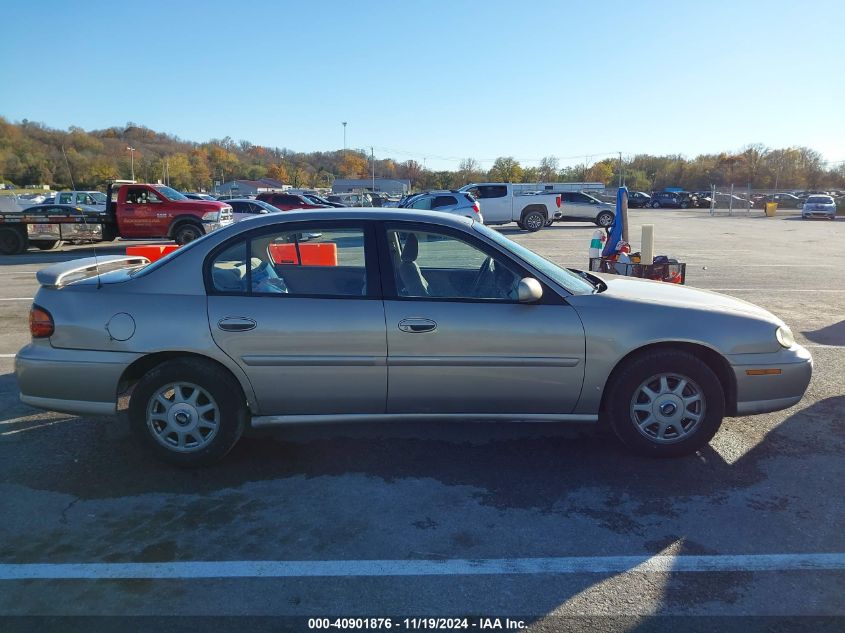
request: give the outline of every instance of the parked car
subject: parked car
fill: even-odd
[[[279,212],[279,209],[261,200],[245,199],[231,199],[227,201],[233,208],[234,220],[236,222],[258,215]]]
[[[564,191],[559,193],[561,200],[561,217],[554,220],[569,220],[590,221],[603,228],[611,225],[615,216],[615,206],[601,201],[595,197],[583,192]]]
[[[688,192],[661,191],[652,193],[650,206],[655,209],[663,207],[678,208],[684,209],[697,206],[697,199],[692,193]]]
[[[458,191],[471,194],[481,204],[481,211],[487,224],[497,225],[515,222],[521,229],[534,232],[562,217],[563,213],[561,197],[559,193],[543,193],[531,192],[527,194],[515,190],[511,183],[473,183],[462,187]]]
[[[115,415],[120,394],[128,394],[128,419],[139,442],[161,458],[183,466],[207,464],[225,456],[248,425],[258,428],[325,421],[488,420],[605,421],[632,450],[652,456],[686,455],[706,445],[724,418],[781,410],[799,402],[811,378],[812,360],[781,319],[750,303],[696,288],[565,270],[477,222],[447,214],[404,210],[344,209],[268,214],[215,231],[149,265],[142,257],[110,256],[61,262],[37,272],[38,289],[30,313],[31,342],[16,354],[15,369],[22,402],[32,406],[81,415]]]
[[[420,193],[407,199],[401,208],[436,211],[450,213],[463,216],[484,223],[479,202],[470,194],[466,192],[443,190]]]
[[[638,191],[634,191],[628,193],[628,204],[629,208],[644,208],[650,206],[651,196],[644,192]]]
[[[754,200],[748,200],[738,195],[726,193],[716,192],[715,197],[715,208],[730,208],[737,209],[754,208],[755,204]]]
[[[341,208],[346,207],[343,204],[329,201],[329,200],[323,197],[313,194],[304,193],[303,196],[304,197],[313,203],[316,204],[328,207]]]
[[[250,194],[224,194],[218,195],[215,199],[219,201],[227,201],[233,199],[254,199],[258,196]]]
[[[294,209],[304,209],[327,208],[323,205],[315,203],[301,195],[284,193],[261,193],[255,198],[273,206],[280,210],[287,211]]]
[[[833,197],[828,195],[811,195],[806,200],[802,209],[802,218],[806,219],[810,218],[819,217],[835,220],[837,208]]]
[[[803,205],[802,199],[790,193],[780,193],[766,196],[765,200],[760,203],[761,208],[765,202],[777,202],[779,208],[800,209]]]
[[[326,197],[331,202],[341,204],[345,207],[367,207],[372,206],[372,199],[369,193],[364,192],[362,193],[348,193],[332,194]]]

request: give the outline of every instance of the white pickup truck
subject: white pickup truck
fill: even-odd
[[[68,190],[57,192],[45,201],[32,203],[28,201],[19,199],[19,204],[22,208],[26,208],[40,204],[66,204],[76,206],[81,206],[102,211],[105,211],[107,202],[106,194],[98,191],[73,191]]]
[[[515,192],[512,183],[472,183],[463,187],[458,191],[470,193],[479,201],[485,224],[489,225],[506,224],[515,221],[520,228],[533,233],[563,216],[561,197],[559,193],[534,193],[526,194]]]

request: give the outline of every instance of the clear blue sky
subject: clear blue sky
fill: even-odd
[[[830,161],[845,160],[845,34],[845,3],[841,0],[698,1],[512,2],[486,1],[286,2],[8,0],[4,4],[0,56],[0,115],[16,122],[25,118],[59,128],[99,129],[131,121],[196,141],[225,137],[300,151],[335,150],[343,145],[342,121],[348,121],[348,147],[376,147],[376,156],[425,161],[429,168],[455,168],[462,157],[474,157],[487,168],[496,156],[511,154],[530,166],[545,154],[561,157],[561,165],[600,159],[608,151],[694,154],[737,149],[755,141],[774,147],[805,145],[818,150]]]

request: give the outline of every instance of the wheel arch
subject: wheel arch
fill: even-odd
[[[147,354],[136,360],[124,369],[117,386],[117,399],[128,393],[145,374],[161,364],[168,361],[178,359],[199,360],[213,364],[228,373],[240,387],[242,395],[251,413],[255,413],[257,406],[254,392],[245,375],[240,375],[229,366],[212,357],[193,352],[183,351],[160,351]]]
[[[176,230],[181,226],[185,224],[193,224],[199,229],[201,234],[205,233],[203,226],[202,221],[194,215],[180,215],[172,220],[167,233],[167,237],[172,239],[175,235]]]
[[[631,351],[623,357],[615,364],[604,385],[600,406],[600,412],[605,410],[608,387],[624,366],[633,360],[649,353],[657,351],[683,351],[695,356],[704,362],[716,375],[723,389],[725,398],[725,414],[731,416],[736,414],[737,398],[737,386],[735,376],[728,361],[720,353],[708,346],[698,343],[683,341],[665,341],[645,345]]]
[[[540,211],[548,221],[549,215],[547,207],[543,204],[530,204],[521,211],[520,221],[523,221],[526,215],[531,212],[536,211]]]

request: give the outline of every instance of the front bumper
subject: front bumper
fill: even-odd
[[[792,348],[769,354],[741,354],[727,357],[735,374],[737,389],[737,398],[736,415],[740,416],[763,413],[781,410],[792,406],[800,401],[809,384],[812,375],[813,361],[809,351],[796,343]],[[746,372],[756,370],[780,370],[779,374],[750,375]]]
[[[74,414],[91,415],[110,415],[116,413],[117,391],[119,382],[124,370],[141,354],[52,348],[47,342],[38,342],[26,346],[18,352],[15,361],[15,369],[22,402],[35,407]]]

